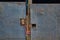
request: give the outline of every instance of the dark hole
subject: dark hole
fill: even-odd
[[[36,28],[36,24],[32,24],[33,29],[35,26]]]
[[[35,32],[36,30],[36,24],[32,24],[32,28]]]

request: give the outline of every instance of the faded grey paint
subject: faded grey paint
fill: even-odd
[[[33,13],[32,13],[32,23],[34,23],[35,22],[37,24],[36,31],[33,30],[33,28],[32,28],[32,40],[56,40],[56,13],[55,12],[56,9],[55,9],[56,7],[55,7],[56,5],[53,5],[51,4],[51,5],[48,5],[48,4],[37,4],[37,5],[33,5],[31,6],[32,8],[31,9],[33,10]],[[44,11],[42,12],[42,15],[41,15],[41,12],[39,10],[44,9]],[[32,6],[33,6],[33,7]]]
[[[59,12],[60,8],[60,5],[58,4],[32,4],[31,7],[31,21],[32,25],[34,23],[36,23],[37,26],[35,30],[33,29],[35,28],[31,28],[32,35],[30,36],[32,36],[32,40],[59,40],[59,36],[60,38],[59,34],[60,36],[59,32],[60,34],[59,28],[59,24],[56,24],[60,22],[58,22],[59,18],[59,16],[58,18],[60,11]],[[20,25],[19,20],[21,18],[25,18],[26,15],[25,4],[21,3],[23,4],[18,5],[15,3],[11,3],[5,2],[7,3],[0,3],[0,6],[2,6],[2,10],[0,10],[0,39],[3,40],[25,40],[25,28],[24,27]],[[44,9],[42,16],[40,13],[42,13],[40,11],[42,9]]]
[[[23,26],[20,26],[20,22],[19,24],[20,20],[20,18],[26,17],[25,16],[25,11],[26,13],[25,9],[25,5],[19,5],[8,3],[2,3],[3,7],[3,9],[1,13],[0,14],[0,37],[1,39],[6,38],[19,38],[17,39],[22,38],[25,40],[25,31],[23,30],[25,30]]]

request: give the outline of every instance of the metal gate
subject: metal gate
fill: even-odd
[[[31,32],[32,34],[31,34],[31,40],[59,40],[59,38],[57,39],[57,37],[58,35],[57,34],[59,33],[59,30],[58,30],[59,26],[57,26],[57,17],[56,14],[58,14],[59,13],[59,9],[60,7],[59,7],[60,5],[57,4],[33,4],[30,6],[30,8],[31,9],[30,12],[31,12],[31,22],[32,24],[36,24],[36,27],[33,27],[31,28]],[[10,2],[9,4],[8,2],[0,2],[0,40],[25,40],[25,28],[22,26],[20,25],[20,18],[25,18],[26,14],[25,4],[23,3],[18,4],[14,2]],[[60,35],[60,34],[59,35]]]

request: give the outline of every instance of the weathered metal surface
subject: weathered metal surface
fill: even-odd
[[[57,31],[57,26],[58,28],[57,24],[56,13],[57,15],[56,10],[59,11],[58,9],[57,9],[59,5],[57,4],[34,4],[32,5],[31,6],[31,16],[32,20],[31,18],[31,23],[36,23],[37,27],[36,26],[36,30],[32,28],[32,33],[31,37],[32,35],[32,40],[58,40],[56,39]],[[40,10],[44,9],[43,10],[43,11]],[[42,15],[41,16],[41,14],[42,14]]]
[[[32,31],[32,35],[31,36],[32,40],[60,40],[60,20],[59,22],[60,18],[60,10],[59,12],[60,8],[60,4],[32,4],[31,7],[31,22],[32,24],[36,24],[36,29],[32,28],[31,31]],[[22,3],[22,4],[17,5],[16,3],[12,3],[4,2],[5,3],[0,2],[0,9],[1,7],[0,12],[0,40],[25,40],[25,28],[24,27],[20,25],[19,20],[20,22],[20,18],[25,18],[26,15],[25,4]],[[42,10],[43,9],[42,13],[40,10]],[[40,14],[41,12],[42,14],[43,15]]]
[[[25,5],[23,4],[19,5],[11,3],[6,3],[8,2],[5,3],[1,3],[0,7],[2,4],[3,8],[3,9],[1,13],[0,14],[0,39],[4,40],[2,39],[6,40],[4,39],[8,40],[21,40],[19,39],[24,40],[25,40],[25,33],[24,29],[25,31],[24,27],[20,26],[20,18],[24,18],[25,16],[25,11],[26,13],[25,9]],[[14,39],[14,38],[15,38],[16,39]]]

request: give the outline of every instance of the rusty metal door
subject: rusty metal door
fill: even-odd
[[[31,40],[55,40],[59,40],[59,34],[60,36],[59,31],[60,33],[59,28],[59,24],[57,27],[57,21],[56,14],[59,14],[60,11],[59,10],[60,6],[59,8],[60,5],[56,4],[32,4],[30,7],[31,11],[30,9],[31,15],[31,22],[32,24],[37,24],[35,26],[37,27],[32,27],[31,30]],[[25,18],[26,14],[25,4],[23,3],[18,5],[14,2],[9,3],[7,2],[2,3],[4,2],[0,2],[0,40],[25,40],[25,29],[22,25],[21,27],[19,20],[20,22],[20,18]],[[58,17],[60,16],[58,15],[57,15]],[[35,25],[33,25],[33,26],[34,26]],[[57,38],[58,36],[58,39]]]
[[[57,12],[56,14],[56,9],[58,11],[57,7],[58,9],[58,5],[56,4],[57,5],[53,4],[32,4],[31,7],[31,22],[32,24],[36,24],[36,28],[31,28],[32,34],[31,36],[32,40],[57,40],[56,37],[57,29],[56,26],[57,28],[56,23],[57,23],[56,16]]]
[[[25,40],[25,28],[24,27],[20,25],[20,18],[24,18],[25,16],[25,11],[26,13],[25,8],[25,4],[23,3],[17,4],[17,2],[9,2],[11,3],[7,2],[0,2],[0,40]]]

